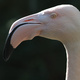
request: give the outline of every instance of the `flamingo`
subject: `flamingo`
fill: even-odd
[[[66,76],[65,80],[80,80],[80,12],[77,8],[72,5],[68,4],[61,4],[63,5],[59,5],[48,9],[46,9],[42,11],[25,17],[21,18],[13,23],[9,31],[8,36],[6,40],[4,50],[4,54],[3,56],[5,61],[7,61],[10,57],[11,54],[16,47],[22,42],[26,40],[32,40],[34,37],[39,36],[51,39],[53,40],[57,40],[62,42],[65,48],[67,57],[66,75]]]

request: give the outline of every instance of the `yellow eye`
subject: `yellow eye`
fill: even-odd
[[[56,18],[57,17],[57,13],[52,13],[51,16],[51,18]]]

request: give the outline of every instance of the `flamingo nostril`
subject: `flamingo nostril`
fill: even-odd
[[[24,22],[33,21],[35,19],[27,19],[29,20],[24,20]]]

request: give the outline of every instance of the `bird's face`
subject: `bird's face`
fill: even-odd
[[[22,41],[26,40],[30,40],[34,38],[36,36],[40,36],[52,39],[54,39],[62,41],[62,39],[68,38],[66,37],[70,35],[69,33],[74,32],[71,29],[72,25],[74,29],[75,28],[74,25],[73,20],[74,22],[74,18],[71,18],[72,15],[71,12],[72,14],[71,10],[74,11],[73,8],[75,8],[69,5],[60,5],[62,6],[58,6],[48,9],[47,9],[38,13],[25,17],[22,18],[14,22],[11,27],[9,31],[9,32],[6,42],[4,52],[4,59],[7,60],[8,60],[10,55],[14,48],[15,49]],[[76,15],[75,12],[74,14]],[[66,38],[63,38],[64,37]]]
[[[43,11],[39,13],[41,13],[42,14],[40,18],[40,19],[43,23],[44,24],[43,27],[44,27],[42,31],[41,32],[40,36],[45,37],[51,39],[53,39],[58,40],[62,42],[66,42],[66,39],[67,41],[71,39],[71,41],[73,36],[72,35],[76,36],[75,32],[76,33],[77,33],[79,29],[77,29],[80,24],[79,25],[80,21],[78,21],[80,16],[79,12],[74,6],[70,5],[60,5],[62,6],[57,6]]]

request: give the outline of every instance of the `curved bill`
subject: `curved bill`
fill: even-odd
[[[21,24],[15,27],[11,33],[9,34],[8,35],[5,43],[3,55],[4,60],[7,61],[10,57],[11,54],[14,50],[13,46],[10,44],[11,38],[16,29],[23,25],[28,24],[30,23],[24,23],[22,24]]]
[[[6,62],[10,58],[10,56],[14,50],[15,48],[13,47],[13,45],[11,44],[11,41],[14,34],[17,37],[17,42],[20,42],[21,43],[22,41],[21,42],[19,38],[21,37],[22,34],[22,37],[26,37],[24,36],[24,33],[26,34],[26,36],[30,36],[32,33],[33,37],[36,35],[33,35],[35,32],[32,31],[32,32],[30,32],[30,28],[31,30],[33,29],[35,31],[34,28],[32,28],[33,27],[33,25],[35,25],[40,23],[23,23],[16,26],[16,27],[13,29],[10,34],[8,34],[7,38],[5,43],[5,46],[4,47],[3,57]],[[30,24],[31,25],[31,27],[29,25],[26,27],[25,25],[27,24]],[[24,28],[24,31],[20,32],[22,28]],[[16,41],[16,39],[15,40],[13,40],[14,43]],[[24,31],[29,32],[29,33],[26,33]],[[18,36],[16,35],[18,33]],[[25,28],[27,28],[26,30]],[[16,33],[16,32],[18,32]],[[29,34],[31,34],[29,35]],[[18,44],[17,45],[18,46]],[[25,26],[25,27],[24,26]],[[27,27],[28,27],[28,28]],[[20,29],[21,28],[21,29]],[[29,28],[29,29],[28,29]],[[37,31],[36,31],[37,32]],[[28,40],[28,39],[27,39]],[[16,44],[16,43],[15,43]]]

